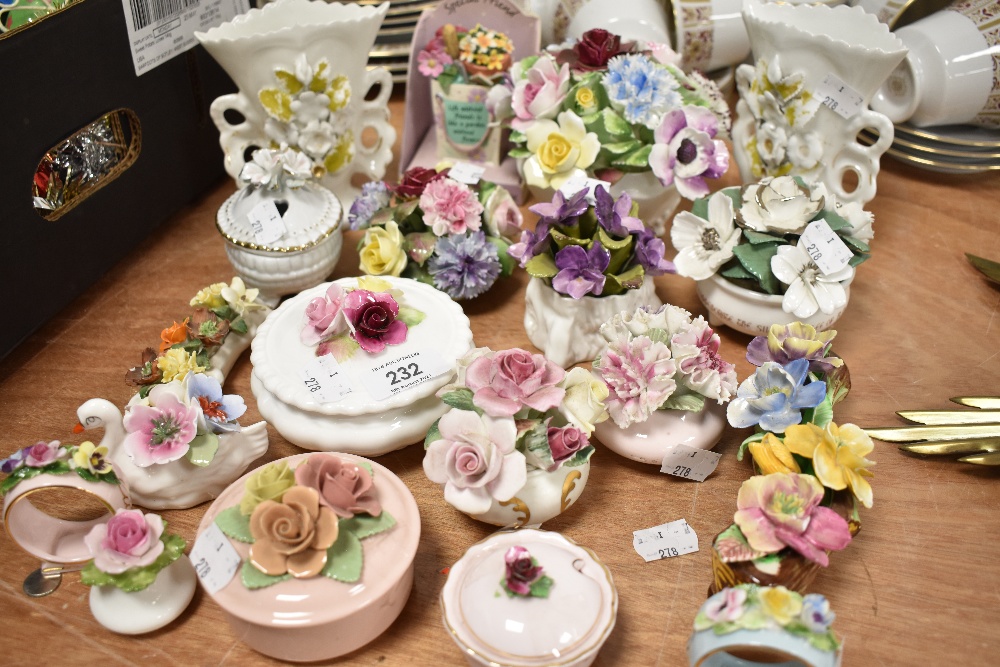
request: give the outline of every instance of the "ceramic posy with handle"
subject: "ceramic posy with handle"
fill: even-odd
[[[397,133],[388,121],[387,102],[393,85],[386,69],[366,70],[368,54],[390,5],[387,1],[377,6],[302,0],[278,0],[196,36],[238,85],[239,92],[217,98],[211,107],[211,116],[220,130],[227,172],[235,179],[240,175],[248,148],[285,144],[305,152],[314,161],[314,171],[322,175],[321,183],[335,192],[342,202],[353,200],[357,193],[351,184],[352,175],[361,174],[374,180],[383,177]],[[362,133],[370,127],[378,137],[370,147],[361,142]],[[234,110],[244,120],[232,123],[225,116]],[[377,86],[379,92],[369,101],[367,96]]]

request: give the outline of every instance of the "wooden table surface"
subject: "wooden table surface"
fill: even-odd
[[[858,270],[848,310],[837,326],[836,349],[852,369],[853,390],[836,409],[835,421],[871,426],[899,424],[896,409],[948,408],[951,395],[1000,395],[1000,291],[967,265],[964,251],[1000,260],[1000,174],[949,176],[918,170],[885,157],[875,200],[868,205],[876,220],[873,258]],[[845,665],[996,664],[1000,635],[1000,484],[996,469],[905,455],[889,444],[875,443],[874,508],[862,512],[863,531],[846,550],[832,555],[830,567],[818,575],[811,590],[828,596],[838,616],[834,628],[845,640]],[[122,407],[134,391],[124,381],[125,370],[136,364],[145,345],[156,345],[161,328],[188,314],[187,301],[202,287],[233,275],[214,223],[216,211],[235,186],[227,180],[176,216],[62,313],[0,363],[0,455],[43,439],[78,444],[85,436],[73,435],[77,407],[91,397],[103,397]],[[751,473],[750,463],[735,460],[737,446],[747,433],[728,428],[716,448],[723,456],[716,472],[702,484],[686,481],[623,458],[598,445],[588,485],[579,503],[546,525],[593,549],[612,570],[621,600],[617,624],[596,665],[683,665],[694,616],[711,580],[709,540],[731,522],[739,486]],[[21,582],[39,564],[5,536],[0,537],[0,607],[6,640],[0,664],[258,665],[277,662],[252,651],[231,633],[219,607],[199,589],[187,611],[167,628],[135,639],[103,630],[88,612],[88,588],[72,573],[51,596],[34,600],[21,593]],[[464,659],[442,626],[438,598],[448,566],[495,529],[469,519],[445,503],[441,490],[423,476],[420,445],[378,458],[407,484],[418,501],[423,527],[412,594],[401,616],[379,639],[336,662],[345,665],[461,665]],[[465,304],[477,344],[497,349],[531,346],[522,327],[526,274],[521,270],[481,298]],[[647,564],[633,551],[631,531],[683,518],[698,532],[703,550],[693,554]],[[660,299],[706,315],[691,280],[669,275],[655,279]],[[251,368],[247,352],[229,375],[226,388],[247,398],[246,424],[259,420],[249,381]],[[192,543],[208,502],[190,510],[162,512],[172,529]],[[750,337],[722,328],[724,357],[736,362],[741,381],[751,370],[743,355]],[[356,233],[348,233],[334,277],[357,275]],[[270,450],[255,466],[301,451],[270,428]],[[45,267],[24,267],[25,283],[7,289],[31,289],[30,272]],[[401,126],[401,102],[393,100],[394,121]],[[738,183],[735,166],[721,184]]]

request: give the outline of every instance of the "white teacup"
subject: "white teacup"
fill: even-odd
[[[563,0],[563,7],[566,15],[570,17],[565,36],[569,38],[580,38],[588,29],[601,28],[619,35],[626,40],[641,40],[666,44],[670,42],[669,37],[666,14],[662,5],[658,0],[591,0],[587,1],[573,0]]]
[[[997,26],[998,6],[996,0],[962,0],[941,11],[895,31],[895,35],[910,49],[907,57],[892,73],[874,96],[870,107],[897,122],[909,121],[912,125],[923,126],[968,123],[990,127],[1000,127],[1000,78],[994,75],[994,53],[1000,52],[1000,30]]]

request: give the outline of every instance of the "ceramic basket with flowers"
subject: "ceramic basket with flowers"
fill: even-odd
[[[856,266],[869,258],[873,216],[856,203],[840,204],[822,184],[808,184],[796,177],[782,176],[739,187],[726,188],[694,203],[691,212],[682,212],[674,218],[670,239],[678,252],[674,260],[679,274],[698,280],[698,294],[710,312],[710,320],[753,335],[766,333],[770,324],[799,320],[822,329],[831,327],[845,310]]]
[[[674,272],[673,264],[664,259],[665,245],[637,216],[638,208],[627,193],[615,198],[604,185],[594,187],[592,204],[587,188],[568,196],[557,190],[551,202],[538,204],[529,209],[540,217],[534,230],[522,232],[520,240],[508,251],[532,277],[526,292],[525,328],[531,341],[553,361],[564,366],[594,359],[603,347],[599,326],[623,310],[633,310],[639,305],[661,306],[652,281],[653,276]]]
[[[487,348],[478,348],[459,361],[457,381],[440,389],[438,394],[450,408],[430,429],[425,440],[424,470],[430,481],[443,485],[445,500],[459,510],[479,520],[501,526],[539,524],[568,509],[580,496],[589,476],[590,458],[595,448],[588,442],[596,423],[608,418],[602,402],[607,395],[606,386],[581,367],[567,372],[544,357],[518,348],[495,352]]]
[[[430,284],[457,300],[474,298],[488,291],[498,279],[512,274],[514,263],[506,251],[521,231],[522,215],[506,188],[484,181],[471,186],[450,178],[448,168],[441,171],[415,167],[407,171],[398,185],[390,186],[382,182],[367,183],[351,208],[348,221],[352,229],[365,229],[365,234],[359,244],[361,272],[375,276],[402,276]]]
[[[432,104],[436,127],[438,157],[446,158],[460,158],[482,163],[499,164],[502,139],[498,120],[491,114],[486,102],[488,90],[510,70],[514,45],[505,34],[477,24],[470,29],[447,23],[437,30],[434,36],[417,56],[418,71],[432,81]]]
[[[821,566],[829,564],[828,552],[844,549],[860,529],[859,504],[872,507],[871,470],[874,462],[865,458],[875,447],[863,430],[852,424],[837,425],[833,420],[833,406],[846,397],[851,385],[844,361],[830,352],[835,331],[818,332],[808,324],[773,325],[767,336],[756,337],[748,347],[747,358],[758,370],[741,384],[727,411],[730,424],[738,428],[755,427],[755,432],[742,443],[737,458],[750,451],[758,475],[745,482],[740,491],[734,524],[717,536],[712,550],[716,589],[737,583],[781,584],[800,591],[806,588]]]
[[[685,73],[677,66],[678,56],[665,45],[626,41],[600,28],[587,31],[578,41],[556,47],[513,64],[510,79],[492,89],[490,103],[511,127],[512,156],[523,159],[522,170],[529,187],[557,189],[581,171],[616,185],[615,194],[626,190],[639,200],[646,216],[658,222],[666,219],[678,202],[675,192],[690,200],[709,194],[707,179],[719,178],[729,167],[729,152],[722,139],[729,133],[729,110],[716,84],[697,73]]]

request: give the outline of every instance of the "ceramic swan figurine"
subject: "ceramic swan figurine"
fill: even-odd
[[[82,404],[76,413],[84,430],[104,428],[104,436],[99,444],[108,447],[108,457],[122,481],[128,498],[135,504],[154,510],[185,509],[215,498],[233,481],[242,475],[250,463],[264,454],[268,447],[267,423],[263,421],[244,427],[240,431],[220,434],[218,452],[207,467],[196,466],[184,458],[167,463],[141,467],[134,464],[122,445],[126,435],[121,411],[110,401],[95,397]]]

